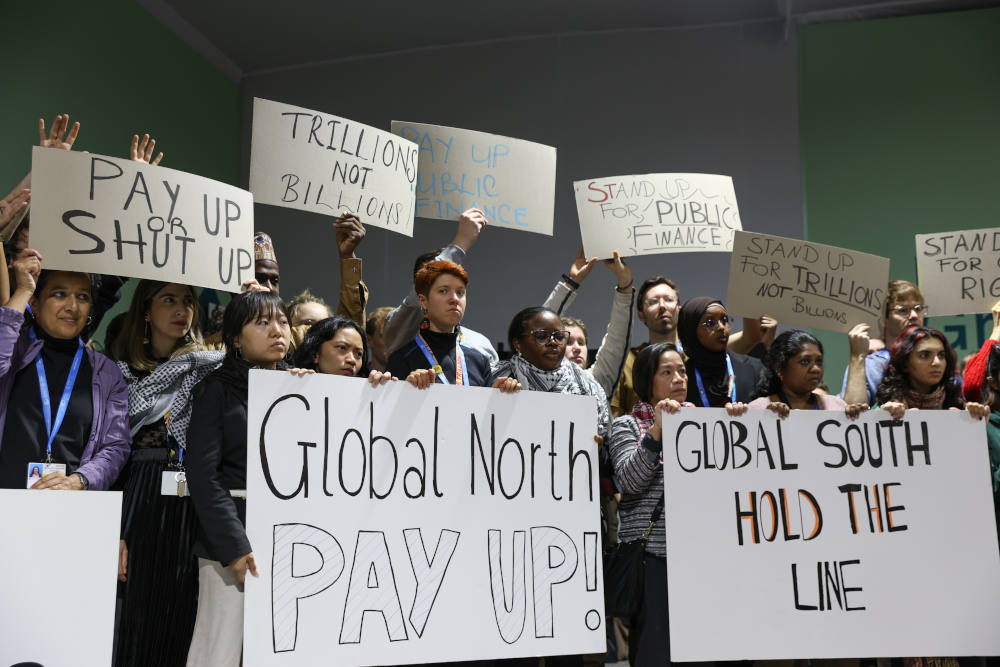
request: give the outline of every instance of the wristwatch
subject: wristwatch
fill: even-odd
[[[89,481],[82,473],[78,472],[74,472],[73,474],[79,477],[81,481],[83,489],[81,490],[89,490]]]

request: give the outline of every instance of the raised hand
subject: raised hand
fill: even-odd
[[[458,230],[452,244],[457,246],[468,252],[477,239],[482,230],[487,226],[488,222],[484,212],[480,209],[475,208],[471,208],[462,213],[458,221]]]
[[[66,131],[69,126],[69,114],[61,115],[56,116],[47,137],[45,130],[45,122],[43,118],[39,118],[38,128],[39,126],[40,146],[67,150],[71,150],[79,132],[80,126],[80,122],[75,122],[69,130],[68,136]]]
[[[10,222],[27,207],[30,201],[30,189],[25,188],[20,190],[13,191],[0,201],[0,230],[4,230]]]
[[[333,226],[336,232],[336,240],[340,256],[343,259],[351,258],[355,257],[355,251],[357,247],[365,237],[366,232],[358,216],[345,210],[340,217],[334,219]]]
[[[151,159],[154,152],[154,148],[156,143],[155,139],[151,139],[149,134],[144,134],[140,143],[138,135],[133,135],[130,150],[130,159],[134,161],[147,163],[153,166],[158,165],[162,159],[164,154],[161,152],[156,155],[155,159]]]
[[[862,357],[867,356],[869,352],[870,330],[870,325],[866,324],[858,324],[852,328],[848,334],[850,346],[850,355],[853,357]]]
[[[623,291],[631,287],[633,283],[633,276],[630,268],[620,256],[617,250],[613,252],[613,259],[604,260],[604,264],[613,272],[618,281],[617,290]]]
[[[577,255],[572,264],[569,271],[569,277],[578,284],[581,284],[589,274],[598,258],[595,257],[588,259],[584,256],[584,250],[582,244]]]

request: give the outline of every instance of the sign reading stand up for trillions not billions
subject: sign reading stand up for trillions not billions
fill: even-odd
[[[927,410],[906,413],[904,421],[893,420],[882,410],[867,411],[853,423],[840,412],[796,410],[784,421],[766,410],[751,410],[742,418],[729,417],[723,409],[684,409],[663,419],[671,658],[684,661],[872,657],[997,655],[1000,650],[996,621],[1000,614],[1000,563],[984,422],[973,420],[965,411]]]
[[[250,375],[248,422],[247,531],[261,575],[246,583],[244,663],[249,667],[284,665],[385,665],[603,652],[605,648],[597,450],[594,438],[598,411],[594,398],[524,391],[511,396],[492,389],[435,385],[422,391],[400,381],[373,388],[363,379],[318,375],[300,378],[282,372],[253,370]]]

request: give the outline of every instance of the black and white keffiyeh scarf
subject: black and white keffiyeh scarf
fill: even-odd
[[[604,436],[607,432],[610,414],[607,397],[601,385],[590,374],[568,359],[563,358],[559,366],[551,371],[542,370],[532,364],[518,353],[508,360],[499,361],[492,367],[489,382],[490,386],[499,377],[513,377],[521,383],[524,389],[547,392],[594,396],[598,406],[598,433]]]
[[[159,365],[153,372],[144,377],[138,377],[124,361],[117,362],[128,385],[130,430],[133,436],[145,425],[156,422],[169,413],[170,417],[167,424],[168,431],[181,448],[186,448],[186,435],[192,412],[192,390],[198,382],[221,365],[225,354],[221,351],[198,351],[182,355]]]

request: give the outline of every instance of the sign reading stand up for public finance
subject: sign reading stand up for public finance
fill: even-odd
[[[253,238],[253,197],[245,190],[188,173],[126,159],[35,147],[32,156],[32,204],[31,247],[41,252],[45,268],[152,279],[238,292],[243,281],[254,277]]]
[[[832,246],[793,239],[741,231],[736,233],[731,261],[726,307],[731,314],[749,317],[771,316],[784,323],[848,333],[857,323],[870,324],[873,331],[879,331],[884,318],[884,308],[887,290],[890,259]]]
[[[965,411],[917,410],[898,422],[881,410],[871,410],[852,422],[841,412],[797,410],[783,421],[767,410],[750,410],[743,418],[730,418],[723,409],[682,409],[677,415],[663,415],[663,430],[671,658],[687,661],[923,656],[978,656],[1000,654],[996,619],[1000,617],[1000,562],[984,421],[973,420]]]
[[[318,213],[327,216],[339,216],[344,210],[357,214],[364,224],[412,236],[418,158],[416,144],[385,131],[330,114],[254,97],[251,146],[250,188],[257,202]]]
[[[727,252],[732,249],[733,231],[742,229],[732,177],[719,175],[684,173],[665,173],[605,177],[574,182],[575,198],[586,257],[611,258],[615,249],[623,256],[689,252]]]
[[[919,287],[932,315],[957,315],[989,312],[994,304],[1000,301],[1000,228],[942,232],[931,234],[918,234],[915,238]]]
[[[493,226],[551,235],[553,227],[556,169],[556,149],[542,144],[483,132],[419,123],[392,121],[392,132],[417,144],[420,150],[416,205],[416,217],[457,220],[463,211],[472,208],[481,208]]]
[[[318,375],[299,378],[283,372],[254,370],[250,375],[248,414],[247,532],[261,576],[246,579],[244,661],[247,667],[285,665],[386,665],[604,652],[605,638],[596,429],[597,409],[595,398],[524,391],[511,396],[492,389],[434,385],[423,392],[402,381],[373,388],[363,379]]]

